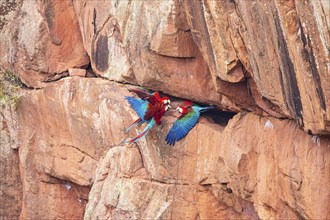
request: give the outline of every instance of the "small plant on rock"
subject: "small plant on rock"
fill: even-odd
[[[19,100],[19,94],[18,89],[23,86],[23,84],[20,80],[12,71],[8,70],[1,70],[0,68],[0,104],[2,107],[7,105],[11,107],[17,108]]]

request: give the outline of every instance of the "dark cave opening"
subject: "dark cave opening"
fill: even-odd
[[[236,112],[224,111],[220,110],[215,108],[203,113],[202,116],[204,116],[210,118],[216,123],[222,126],[227,126],[228,123],[230,119],[231,119],[237,114]]]

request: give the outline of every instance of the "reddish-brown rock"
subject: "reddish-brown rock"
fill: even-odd
[[[143,128],[137,127],[125,135],[124,131],[137,116],[123,97],[130,94],[125,86],[102,79],[74,77],[63,79],[40,90],[27,92],[21,97],[18,112],[19,123],[18,136],[21,173],[23,182],[23,203],[21,219],[41,217],[46,218],[83,218],[109,218],[193,218],[209,219],[213,217],[234,219],[281,218],[288,216],[295,218],[328,218],[329,190],[329,139],[309,135],[300,130],[293,121],[263,118],[252,113],[237,115],[227,123],[217,124],[203,117],[193,130],[173,147],[167,146],[164,140],[171,122],[176,119],[166,115],[167,126],[156,126],[136,144],[120,146],[122,140],[135,134]],[[214,120],[224,122],[229,118],[218,111]],[[103,154],[98,169],[95,174],[95,166]],[[87,198],[88,189],[93,183],[93,189]],[[51,203],[53,208],[51,212],[47,211]],[[173,102],[174,109],[180,103]],[[325,205],[319,207],[317,200]],[[85,212],[85,204],[88,200],[87,208]],[[315,185],[322,186],[315,189]]]
[[[207,64],[204,60],[194,41],[186,20],[183,7],[178,0],[170,0],[168,1],[137,1],[117,3],[113,1],[78,1],[74,2],[86,50],[90,54],[92,66],[96,73],[111,80],[134,83],[155,90],[162,91],[171,95],[217,105],[222,108],[237,111],[243,106],[251,110],[255,108],[246,88],[246,83],[233,84],[221,81],[221,92],[216,88]],[[237,68],[232,75],[242,75],[242,69]],[[158,10],[150,10],[155,7]]]
[[[328,50],[330,40],[324,4],[318,1],[305,4],[293,1],[286,2],[275,0],[266,5],[263,1],[232,1],[228,0],[216,1],[172,1],[148,2],[142,1],[117,3],[112,1],[104,2],[91,1],[75,2],[75,7],[83,36],[85,47],[90,56],[93,69],[100,75],[112,80],[136,83],[142,86],[165,92],[172,95],[216,105],[224,109],[234,110],[247,109],[263,114],[269,114],[276,117],[288,117],[294,119],[307,131],[317,134],[329,133],[329,113],[327,99],[329,95],[327,78],[329,57]],[[195,92],[189,92],[192,87]],[[269,30],[265,31],[265,25]]]
[[[330,178],[329,139],[305,134],[293,122],[271,118],[262,118],[249,112],[247,115],[236,115],[225,128],[202,118],[200,123],[190,132],[188,136],[173,147],[167,146],[163,141],[167,128],[152,130],[145,140],[140,140],[137,144],[114,147],[110,149],[105,157],[99,164],[94,185],[89,196],[89,201],[85,214],[86,219],[102,218],[151,218],[180,219],[184,218],[195,219],[198,215],[201,219],[224,218],[235,219],[240,218],[255,219],[284,218],[297,219],[301,218],[314,219],[327,219],[330,201],[329,196],[330,188],[328,184]],[[295,139],[283,138],[295,136]],[[320,206],[320,202],[325,205]]]
[[[329,98],[330,94],[329,67],[329,53],[328,49],[330,45],[329,24],[327,20],[329,6],[320,1],[285,1],[279,0],[265,1],[253,0],[249,1],[243,0],[223,0],[219,1],[184,1],[188,22],[197,45],[208,65],[214,80],[220,82],[218,78],[231,82],[242,80],[242,75],[232,74],[237,72],[237,67],[246,69],[244,76],[253,78],[247,81],[249,87],[257,87],[258,94],[250,92],[259,107],[269,114],[278,118],[278,114],[294,119],[307,131],[317,134],[329,133]],[[221,91],[222,86],[217,84],[217,88]]]
[[[124,131],[123,119],[119,114],[126,113],[122,111],[124,99],[122,93],[127,90],[101,79],[73,78],[67,78],[37,91],[33,90],[25,93],[21,98],[18,109],[18,118],[20,125],[18,129],[19,153],[22,179],[23,183],[23,196],[22,219],[34,219],[38,218],[51,219],[55,218],[76,219],[82,218],[89,189],[92,183],[97,160],[107,148],[122,140]],[[51,206],[53,211],[47,211]]]
[[[278,219],[288,218],[289,219],[329,219],[330,199],[329,195],[330,189],[329,183],[330,179],[330,138],[308,135],[301,130],[293,121],[279,120],[272,118],[261,118],[253,114],[248,114],[244,116],[240,115],[235,116],[230,122],[224,131],[221,143],[222,147],[219,152],[220,163],[217,167],[223,167],[219,173],[218,178],[238,196],[253,202],[260,218],[265,219],[273,218]]]
[[[72,2],[51,0],[43,2],[33,0],[23,1],[14,1],[16,6],[10,13],[5,10],[0,12],[0,15],[9,17],[0,29],[0,64],[3,68],[8,69],[16,73],[24,83],[31,87],[40,87],[44,86],[46,82],[60,78],[68,68],[85,66],[89,63],[89,59],[83,47],[81,35]]]
[[[19,163],[18,151],[16,150],[17,146],[16,131],[17,133],[17,116],[15,112],[15,108],[8,105],[4,107],[3,103],[0,103],[0,170],[0,214],[1,218],[6,219],[18,219],[21,211],[22,201],[22,183],[20,178]],[[1,82],[0,85],[1,88]]]
[[[159,205],[163,206],[164,198],[169,198],[176,208],[171,211],[172,218],[203,216],[231,216],[242,217],[251,215],[228,207],[205,187],[196,185],[194,172],[190,154],[195,155],[197,145],[188,146],[191,140],[182,142],[185,151],[192,152],[181,158],[181,148],[174,149],[164,144],[164,133],[161,126],[153,128],[147,139],[141,139],[141,152],[137,148],[115,147],[125,138],[135,135],[136,129],[127,134],[123,133],[136,116],[123,97],[129,94],[126,88],[118,84],[101,79],[81,78],[66,78],[50,85],[41,90],[27,92],[21,97],[18,112],[20,124],[18,132],[20,162],[23,185],[23,204],[21,218],[26,219],[41,217],[46,218],[80,218],[84,210],[88,188],[93,182],[97,185],[98,180],[93,180],[95,163],[109,147],[114,147],[108,152],[117,152],[114,157],[119,157],[119,162],[114,158],[112,163],[125,178],[132,178],[126,187],[132,187],[133,193],[142,188],[151,192],[150,197],[156,202],[151,205],[147,202],[137,201],[132,198],[122,204],[132,215],[137,207],[150,210],[135,216],[147,217],[170,216],[166,203],[160,212]],[[253,210],[252,203],[244,202],[236,198],[238,204],[244,203],[244,207],[248,207]],[[195,211],[189,214],[179,206],[186,206]],[[109,173],[110,178],[117,174],[114,166]],[[214,204],[214,212],[208,212],[209,203]],[[126,216],[119,210],[115,215],[119,218]],[[168,191],[165,197],[159,201],[159,194]],[[101,216],[104,208],[100,207],[100,212],[96,211],[96,215]],[[141,192],[137,196],[142,199],[145,195]],[[114,190],[112,182],[106,185]],[[214,125],[213,128],[223,130],[220,126]],[[52,211],[46,211],[52,203]],[[180,169],[176,166],[179,160],[183,162],[179,164]],[[187,200],[182,198],[178,195],[187,196]],[[199,204],[189,204],[190,200]],[[105,190],[104,193],[112,193]],[[170,116],[168,120],[173,121]]]
[[[0,8],[0,70],[7,70],[15,82],[19,80],[13,75],[17,74],[30,89],[24,87],[16,109],[1,109],[1,149],[0,153],[1,175],[0,216],[6,218],[37,219],[113,219],[329,219],[330,188],[329,91],[329,5],[321,0],[310,1],[288,0],[239,0],[199,1],[195,0],[141,1],[30,1],[2,1]],[[144,126],[138,126],[126,134],[125,130],[137,117],[123,97],[130,94],[124,82],[179,97],[172,100],[173,109],[166,113],[167,124],[153,127],[146,137],[131,145],[119,145],[123,139],[136,135]],[[240,113],[227,123],[232,114],[214,110],[204,114],[194,129],[173,147],[166,145],[164,139],[171,123],[178,114],[173,112],[183,99],[187,99]],[[77,75],[77,67],[84,73],[78,75],[89,77],[69,77],[58,81],[61,77]],[[4,100],[0,89],[0,101]]]
[[[124,218],[131,219],[194,219],[198,218],[203,219],[238,219],[236,218],[250,219],[258,217],[253,212],[253,208],[251,203],[246,202],[245,208],[251,209],[251,213],[246,213],[238,212],[217,199],[208,188],[197,184],[191,180],[181,184],[179,170],[177,175],[169,176],[173,180],[159,181],[152,179],[148,174],[148,168],[143,166],[151,162],[147,153],[141,155],[137,147],[118,146],[110,149],[105,157],[101,162],[96,173],[95,183],[90,194],[89,201],[85,214],[85,219],[120,219]],[[172,160],[168,157],[165,161],[172,163],[173,167],[179,169],[180,163],[176,160]],[[161,149],[165,146],[158,145]],[[194,171],[191,168],[186,171]],[[127,155],[133,155],[128,158]]]
[[[85,77],[86,75],[86,70],[84,69],[73,68],[69,68],[68,70],[69,76],[76,76]]]

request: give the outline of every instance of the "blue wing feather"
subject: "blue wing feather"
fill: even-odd
[[[175,145],[175,141],[179,141],[180,140],[187,135],[187,134],[196,124],[197,123],[200,116],[200,110],[202,110],[201,107],[195,106],[193,106],[191,112],[190,112],[181,118],[177,119],[173,124],[172,128],[169,131],[167,135],[165,141],[166,139],[167,144],[171,145]]]
[[[148,101],[140,99],[141,98],[136,98],[128,96],[125,97],[125,98],[137,114],[142,120],[144,123],[144,117],[148,107]]]
[[[128,143],[126,142],[132,143],[136,142],[142,138],[143,137],[147,135],[147,134],[150,130],[155,124],[156,123],[154,119],[151,119],[148,123],[147,125],[142,132],[137,135],[136,137],[126,140],[122,141],[121,144]]]

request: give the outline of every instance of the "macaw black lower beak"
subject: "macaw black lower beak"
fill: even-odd
[[[168,104],[168,105],[165,106],[165,111],[166,111],[170,108],[172,107]]]

